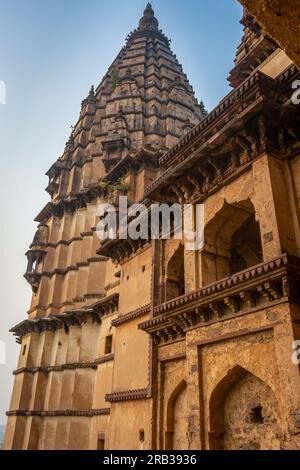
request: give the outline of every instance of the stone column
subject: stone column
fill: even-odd
[[[201,374],[202,376],[201,364],[198,357],[198,347],[189,343],[189,335],[188,333],[186,338],[187,344],[186,350],[187,354],[186,360],[187,374],[187,399],[188,421],[188,434],[189,450],[203,450],[203,441],[201,438],[201,434],[205,430],[200,429],[201,413],[203,413],[202,400],[200,388]]]
[[[184,257],[185,277],[185,289],[186,293],[189,293],[200,288],[200,278],[199,255],[199,250],[201,249],[201,245],[197,246],[201,241],[202,237],[202,231],[204,228],[202,224],[203,222],[201,214],[201,210],[197,209],[197,205],[189,205],[187,209],[184,212],[184,229],[186,230],[187,226],[195,233],[196,237],[194,249],[192,246],[194,243],[186,239],[186,232],[183,233],[185,245]]]
[[[266,155],[253,163],[253,175],[255,186],[255,190],[254,203],[260,225],[264,260],[270,260],[278,256],[284,252],[297,255],[297,249],[295,240],[294,229],[292,222],[292,217],[287,190],[287,183],[284,176],[283,167],[285,163]]]
[[[33,382],[33,374],[27,372],[16,375],[15,379],[10,407],[10,410],[15,411],[21,410],[26,412],[30,407],[30,397],[32,392]],[[8,418],[4,447],[6,449],[12,449],[19,450],[23,449],[23,445],[26,427],[27,418],[20,416],[14,416]],[[39,345],[39,334],[35,333],[31,333],[30,335],[25,336],[22,340],[18,364],[18,369],[36,366],[36,357]]]

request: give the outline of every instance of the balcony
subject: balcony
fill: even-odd
[[[222,321],[240,315],[254,312],[284,301],[295,302],[300,301],[300,259],[284,254],[271,261],[264,262],[193,292],[177,298],[158,306],[154,310],[154,318],[139,325],[140,329],[151,335],[156,345],[183,338],[188,329],[205,325],[215,321]]]

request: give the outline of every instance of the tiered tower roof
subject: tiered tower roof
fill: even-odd
[[[125,46],[121,50],[96,90],[92,87],[86,99],[83,100],[80,115],[63,154],[48,172],[50,182],[47,189],[54,201],[76,194],[105,176],[116,165],[128,155],[135,155],[145,149],[155,152],[166,152],[205,115],[204,105],[197,102],[192,88],[182,67],[170,48],[170,41],[159,28],[159,23],[149,2],[146,8],[137,29],[128,35]],[[73,167],[77,167],[76,171],[71,172]]]

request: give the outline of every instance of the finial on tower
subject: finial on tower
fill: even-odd
[[[247,29],[251,31],[256,34],[262,29],[260,27],[253,17],[249,12],[249,10],[245,7],[243,7],[243,16],[240,22],[244,27],[244,29]]]
[[[146,12],[149,12],[153,15],[151,16],[154,16],[154,12],[152,6],[153,5],[149,2],[148,2],[145,9],[144,14],[145,16]]]
[[[139,29],[149,29],[157,31],[159,27],[159,25],[158,21],[155,16],[152,6],[153,5],[149,2],[146,6],[145,11],[144,9],[144,14],[139,23]]]
[[[89,94],[89,98],[93,98],[95,95],[95,90],[93,85],[92,84]]]

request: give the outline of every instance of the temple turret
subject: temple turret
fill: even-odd
[[[186,133],[186,121],[188,120],[191,126],[196,125],[205,114],[205,110],[199,104],[184,72],[176,57],[170,49],[170,42],[160,29],[150,2],[146,8],[137,28],[127,38],[126,43],[111,66],[101,82],[96,88],[92,87],[87,97],[83,100],[79,118],[72,131],[71,142],[68,143],[65,151],[59,159],[60,164],[67,160],[71,162],[65,172],[61,171],[60,177],[56,169],[56,185],[50,184],[47,191],[51,194],[53,202],[57,202],[75,192],[82,192],[98,183],[114,165],[129,154],[139,153],[143,148],[151,147],[157,151],[170,149]],[[73,166],[80,161],[80,171],[75,171]],[[122,111],[122,124],[120,113]],[[77,183],[73,182],[76,177]]]
[[[240,44],[238,47],[235,59],[235,67],[230,73],[228,80],[231,86],[235,88],[239,86],[244,81],[279,47],[267,36],[253,17],[249,13],[245,7],[243,10],[243,16],[241,23],[244,28],[244,33]]]

